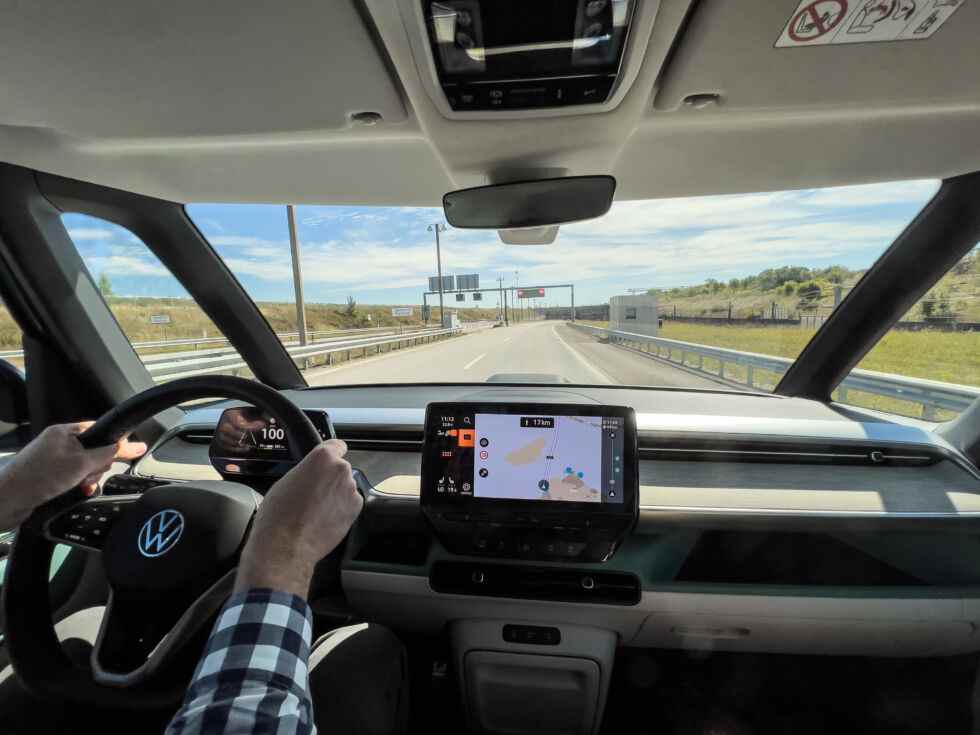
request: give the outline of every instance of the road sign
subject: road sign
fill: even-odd
[[[454,276],[449,275],[447,276],[442,276],[442,291],[451,291],[455,290],[454,283]],[[438,276],[429,277],[429,292],[439,292],[439,280]]]
[[[151,314],[148,321],[152,324],[162,325],[171,324],[171,318],[169,314]]]
[[[531,288],[529,289],[518,289],[517,292],[518,298],[537,298],[544,297],[545,293],[545,288]]]
[[[456,288],[461,291],[467,291],[479,289],[479,275],[477,274],[456,275]]]
[[[413,312],[413,307],[393,307],[391,310],[391,315],[394,317],[408,317],[412,316]]]

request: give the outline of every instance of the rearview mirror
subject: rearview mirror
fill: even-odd
[[[608,212],[614,196],[616,181],[612,176],[589,176],[557,178],[486,186],[450,192],[442,198],[446,220],[455,228],[508,230],[520,228],[540,228],[596,218]]]

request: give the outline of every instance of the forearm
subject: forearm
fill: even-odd
[[[28,518],[33,509],[32,497],[23,491],[17,479],[17,459],[13,458],[0,469],[0,531],[6,531],[13,530]]]
[[[263,589],[253,589],[232,595],[219,616],[182,706],[168,727],[166,735],[185,735],[211,733],[254,735],[268,733],[296,733],[302,735],[314,733],[312,706],[308,690],[308,662],[312,633],[312,616],[304,599],[287,593]]]

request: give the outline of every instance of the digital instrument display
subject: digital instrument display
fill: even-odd
[[[224,475],[280,475],[285,473],[296,461],[291,457],[285,425],[264,411],[252,406],[225,409],[221,415],[208,452],[213,465]],[[327,411],[304,410],[323,440],[334,438],[335,434]]]

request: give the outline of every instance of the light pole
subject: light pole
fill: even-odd
[[[446,325],[443,298],[443,284],[441,266],[440,237],[440,232],[445,232],[446,226],[440,223],[433,223],[428,226],[427,230],[435,233],[435,238],[437,257],[437,268],[440,317],[440,325],[444,330]]]
[[[521,305],[522,303],[519,292],[519,271],[515,270],[514,272],[515,280],[514,292],[515,300],[515,308],[517,311],[519,316],[518,321],[523,320],[523,313]]]
[[[307,345],[307,329],[300,259],[300,254],[295,222],[294,207],[287,204],[287,218],[290,241],[293,275],[297,317],[297,327],[300,345]]]

